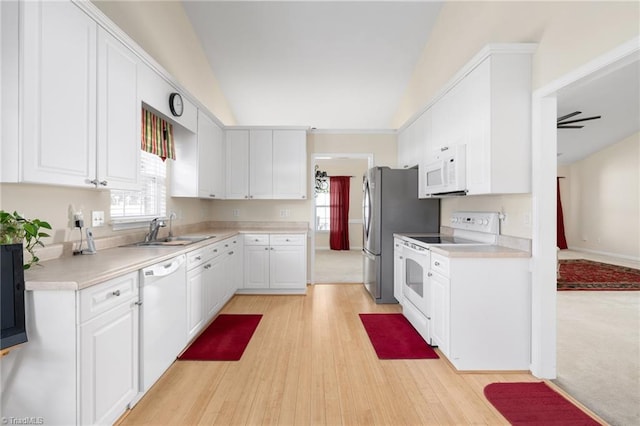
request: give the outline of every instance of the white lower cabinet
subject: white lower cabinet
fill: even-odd
[[[46,424],[113,424],[132,403],[138,392],[139,317],[138,296],[138,272],[136,271],[80,291],[68,290],[26,291],[26,319],[28,342],[4,356],[0,365],[2,381],[1,411],[4,419],[39,418]]]
[[[432,251],[430,272],[432,304],[432,338],[441,351],[458,370],[530,370],[530,280],[528,270],[528,258],[446,257]]]
[[[405,270],[404,272],[403,249],[403,245],[400,239],[394,237],[394,296],[402,307],[404,299],[403,294],[403,285]]]
[[[247,234],[244,238],[244,284],[242,292],[259,293],[268,293],[272,292],[297,294],[306,292],[306,234]]]
[[[132,300],[80,326],[80,386],[81,424],[111,424],[125,411],[138,392],[138,312]]]
[[[187,253],[187,336],[189,341],[196,337],[199,333],[221,309],[241,285],[242,269],[242,237],[235,236],[194,251]]]
[[[445,355],[449,355],[449,315],[450,311],[449,307],[450,297],[449,298],[450,288],[449,279],[437,273],[430,272],[431,302],[431,332],[432,344],[440,349]]]

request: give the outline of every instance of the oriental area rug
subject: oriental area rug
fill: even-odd
[[[194,342],[187,349],[178,359],[183,360],[216,361],[235,361],[240,359],[244,351],[255,331],[262,317],[260,314],[220,314]]]
[[[379,359],[435,359],[440,357],[424,340],[402,314],[368,314],[360,313],[360,318]]]
[[[574,290],[601,291],[605,290],[610,291],[629,291],[640,290],[640,270],[621,266],[613,265],[582,259],[568,259],[564,260],[559,260],[560,264],[560,271],[557,286],[557,291]]]
[[[596,426],[600,424],[571,402],[542,382],[524,382],[522,383],[491,383],[484,388],[484,395],[502,415],[514,426],[553,425],[562,426],[575,425],[588,426],[592,425]]]

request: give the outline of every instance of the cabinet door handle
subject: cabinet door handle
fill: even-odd
[[[120,290],[119,289],[114,291],[113,290],[112,295],[116,296],[120,296],[121,294]]]
[[[249,197],[246,195],[243,197],[246,199]]]
[[[201,260],[201,256],[197,256],[196,255],[195,260]]]
[[[268,246],[267,248],[266,246],[264,250],[269,250]]]
[[[105,180],[101,181],[100,180],[100,185],[103,186],[105,186],[105,188],[108,184],[109,183]]]
[[[403,259],[403,257],[401,256],[399,256],[399,259]]]
[[[210,197],[215,198],[215,194],[210,194]]]
[[[431,277],[433,274],[430,272],[428,272],[427,275],[429,277]]]
[[[302,195],[301,198],[304,199],[307,197],[304,195]]]
[[[440,266],[440,263],[437,261],[434,262],[435,266]]]
[[[269,249],[273,251],[275,249],[272,247]]]
[[[141,301],[138,301],[134,302],[134,305],[140,306],[144,303]]]
[[[232,251],[231,251],[227,254],[232,255],[235,253]]]

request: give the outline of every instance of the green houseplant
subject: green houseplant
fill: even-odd
[[[40,230],[43,229],[51,229],[50,223],[37,219],[28,219],[16,212],[10,213],[0,209],[0,244],[24,244],[24,247],[32,258],[22,266],[25,270],[30,268],[33,264],[37,264],[39,260],[35,253],[35,247],[38,246],[44,247],[44,244],[39,239],[50,235]]]

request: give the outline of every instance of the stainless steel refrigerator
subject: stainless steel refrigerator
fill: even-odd
[[[418,169],[392,169],[388,167],[375,167],[368,170],[363,181],[363,231],[364,286],[377,303],[398,303],[393,294],[394,275],[393,234],[414,232],[439,233],[440,204],[438,199],[418,199]]]

